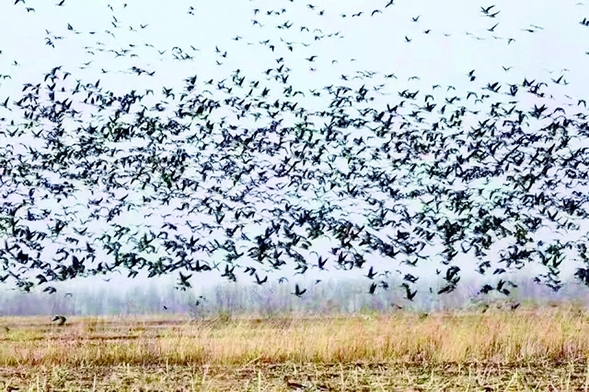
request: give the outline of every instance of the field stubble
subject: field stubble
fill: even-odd
[[[315,317],[296,315],[269,318],[241,317],[232,319],[225,317],[190,322],[181,317],[73,318],[63,327],[49,324],[46,318],[4,318],[0,320],[9,330],[0,329],[0,390],[138,390],[482,390],[589,390],[589,314],[581,307],[562,305],[554,308],[521,308],[516,311],[490,310],[483,314],[475,312],[441,312],[428,315],[407,312]]]

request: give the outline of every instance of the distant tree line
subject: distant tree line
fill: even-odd
[[[288,313],[315,314],[344,314],[362,312],[385,312],[403,310],[418,311],[431,311],[447,309],[475,309],[481,304],[507,300],[543,303],[549,301],[587,300],[587,294],[578,290],[575,283],[567,284],[557,293],[542,285],[531,283],[528,278],[513,279],[519,284],[510,299],[500,295],[477,295],[478,283],[465,284],[458,290],[446,296],[423,295],[411,303],[403,298],[401,293],[389,290],[382,290],[373,295],[367,294],[364,280],[327,281],[311,287],[309,294],[302,298],[293,297],[290,285],[272,283],[264,286],[224,283],[201,292],[177,290],[173,283],[161,284],[156,280],[141,284],[135,281],[125,290],[114,290],[107,285],[89,286],[69,291],[62,289],[67,295],[52,295],[42,292],[25,293],[17,291],[4,291],[0,296],[0,316],[25,316],[63,314],[81,316],[103,315],[108,316],[167,314],[194,319],[222,315],[247,315],[270,316]]]

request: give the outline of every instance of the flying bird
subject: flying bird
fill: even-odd
[[[295,295],[298,297],[300,297],[308,290],[306,289],[301,289],[297,283],[295,286],[295,292],[292,294]]]

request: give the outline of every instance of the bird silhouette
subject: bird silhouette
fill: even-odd
[[[295,286],[295,292],[292,294],[298,297],[300,297],[306,293],[307,289],[302,289],[302,291],[300,287],[297,283]]]
[[[52,319],[52,322],[55,322],[57,326],[62,326],[66,323],[67,319],[64,316],[58,315]]]

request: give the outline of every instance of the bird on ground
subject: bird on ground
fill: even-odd
[[[63,326],[66,322],[67,321],[66,317],[60,315],[56,315],[52,320],[52,322],[56,323],[56,325],[61,326]]]

